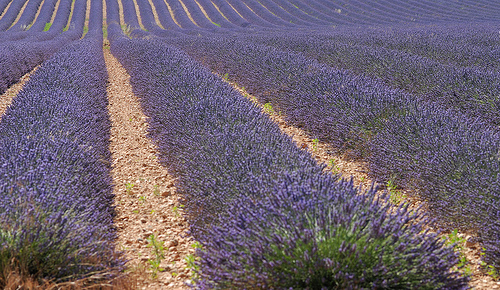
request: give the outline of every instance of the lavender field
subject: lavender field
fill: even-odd
[[[156,258],[144,258],[153,279],[160,280],[167,274],[181,284],[158,282],[155,287],[162,289],[488,289],[500,289],[500,1],[479,0],[0,0],[0,93],[5,100],[15,86],[22,84],[0,115],[0,289],[88,289],[145,289],[149,285],[131,280],[130,257],[119,242],[127,231],[122,225],[123,202],[116,202],[119,188],[126,186],[125,194],[143,202],[148,198],[133,192],[134,184],[116,178],[115,114],[111,111],[109,53],[125,68],[145,122],[147,138],[157,148],[152,157],[169,172],[195,252],[185,257],[190,277],[184,277],[171,267],[163,266],[163,242],[154,239],[168,234],[159,230],[147,231],[147,246],[156,250]],[[314,159],[316,147],[301,146],[268,115],[279,115],[284,125],[304,132],[316,144],[323,143],[328,153],[348,162],[362,163],[369,180],[363,187],[352,177]],[[177,238],[166,251],[179,258]],[[146,227],[148,222],[138,217],[126,219]],[[132,248],[144,240],[125,241]],[[151,208],[150,217],[159,209]]]

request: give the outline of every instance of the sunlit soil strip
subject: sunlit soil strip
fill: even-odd
[[[159,19],[159,18],[156,8],[153,3],[152,0],[148,0],[149,3],[151,7],[154,17],[156,23],[160,28],[165,29],[162,25]]]
[[[189,18],[195,25],[199,27],[199,26],[196,22],[191,15],[189,11],[185,5],[182,0],[179,0],[179,1],[186,13]]]
[[[74,11],[75,3],[77,1],[73,0],[71,5],[71,9],[70,14],[68,18],[67,24],[63,30],[63,31],[67,31],[69,29],[71,22]]]
[[[257,101],[256,97],[249,94],[235,83],[227,82],[244,96],[253,102],[277,124],[283,132],[290,136],[297,145],[304,150],[308,150],[318,163],[327,165],[326,170],[336,173],[342,174],[344,178],[352,178],[355,185],[364,188],[371,186],[372,181],[368,176],[368,167],[366,163],[355,161],[346,160],[335,154],[330,153],[332,150],[331,146],[316,139],[311,139],[304,130],[293,126],[287,125],[281,113],[275,110],[270,103],[264,105]],[[496,282],[490,277],[481,272],[479,266],[481,251],[480,247],[478,243],[467,242],[470,236],[460,233],[457,235],[463,239],[462,251],[470,263],[470,267],[472,271],[472,277],[469,285],[475,289],[500,289],[500,281]],[[397,193],[402,195],[400,202],[411,202],[410,208],[420,206],[420,202],[409,200],[404,194],[404,192]],[[447,238],[447,235],[442,234],[443,238]]]
[[[259,4],[270,13],[275,16],[281,19],[281,18],[276,15],[276,14],[271,11],[264,5],[259,1],[257,1],[258,3]]]
[[[211,19],[210,18],[205,10],[202,5],[199,4],[198,1],[194,0],[194,1],[198,6],[206,18],[213,23],[216,23]]]
[[[117,0],[119,9],[120,23],[121,27],[123,27],[127,25],[124,18],[123,4],[122,4],[121,0]]]
[[[242,18],[245,19],[247,18],[245,18],[240,14],[238,10],[233,7],[229,2],[226,3]],[[215,3],[214,6],[216,6]],[[218,7],[217,9],[219,9]]]
[[[11,103],[15,96],[20,92],[24,85],[29,79],[32,74],[37,70],[39,66],[37,66],[31,71],[23,76],[18,83],[14,84],[1,95],[0,96],[0,121],[6,110]]]
[[[26,1],[22,7],[20,11],[15,19],[9,28],[9,29],[15,25],[16,25],[16,24],[20,18],[24,11],[29,1]],[[16,0],[12,0],[15,1],[16,1]],[[18,1],[20,0],[17,0]]]
[[[176,19],[175,16],[175,14],[170,6],[166,1],[167,0],[163,0],[167,7],[167,9],[168,9],[171,16],[171,17],[176,24],[180,27],[182,27]]]
[[[0,20],[8,10],[14,1],[15,0],[13,0],[5,7],[4,11],[0,14]]]
[[[132,0],[134,3],[135,8],[139,24],[142,30],[146,30],[142,22],[141,16],[140,13],[139,7],[136,0]]]
[[[327,165],[326,170],[336,174],[342,174],[343,177],[348,178],[353,178],[353,181],[356,186],[371,186],[372,181],[367,174],[368,170],[366,164],[362,162],[358,162],[348,161],[343,159],[337,155],[332,153],[334,151],[329,144],[321,142],[317,139],[310,138],[305,131],[297,127],[288,125],[285,121],[281,112],[272,107],[271,103],[265,104],[258,102],[256,97],[249,94],[235,83],[227,82],[234,88],[244,96],[253,102],[278,125],[281,130],[288,135],[291,136],[296,145],[302,149],[310,152],[312,156],[316,159],[318,163]]]
[[[182,217],[182,210],[178,202],[178,196],[171,177],[165,168],[158,163],[156,146],[146,136],[148,126],[145,116],[142,112],[138,98],[134,95],[129,81],[130,77],[126,71],[112,55],[108,49],[103,49],[109,76],[108,94],[109,100],[109,113],[112,124],[110,149],[112,153],[113,165],[112,175],[114,182],[115,203],[117,212],[116,223],[118,230],[117,246],[119,250],[124,250],[128,263],[129,270],[138,274],[140,286],[146,286],[150,289],[182,289],[187,288],[183,283],[191,277],[190,270],[186,269],[187,264],[185,258],[194,252],[192,239],[184,237],[187,227],[187,223]],[[165,259],[153,253],[154,247],[149,246],[152,239],[163,243]],[[160,262],[158,267],[153,266],[150,262],[159,258]]]
[[[84,25],[88,27],[89,23],[90,11],[91,4],[91,0],[87,0],[87,7]]]
[[[27,29],[33,25],[36,21],[37,20],[42,8],[45,3],[46,0],[43,0],[41,3],[33,20]]]
[[[51,24],[53,23],[55,18],[58,11],[58,9],[62,0],[57,0],[56,4],[54,8],[50,22]]]
[[[84,24],[84,35],[83,33],[82,38],[87,32],[89,24],[90,10],[91,4],[91,0],[87,0],[86,13]],[[105,2],[104,0],[103,2]]]
[[[222,13],[217,5],[211,1],[212,4],[223,17],[230,22],[228,18]]]

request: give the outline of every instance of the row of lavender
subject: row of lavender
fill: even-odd
[[[46,23],[50,22],[54,8],[55,1],[45,1],[37,20],[28,31],[9,31],[0,33],[0,68],[0,94],[4,92],[13,84],[19,81],[20,78],[37,66],[41,64],[66,44],[81,37],[83,33],[87,1],[83,0],[77,0],[74,5],[74,12],[71,18],[70,27],[67,31],[61,33],[67,24],[71,9],[72,0],[62,0],[52,25],[47,32],[41,32],[44,28]]]
[[[450,270],[456,260],[450,248],[443,247],[437,235],[421,230],[426,221],[419,214],[410,212],[405,206],[391,209],[386,200],[375,198],[375,190],[361,191],[348,182],[324,171],[306,151],[302,151],[268,119],[255,105],[178,49],[169,47],[166,41],[155,39],[128,39],[122,35],[120,27],[115,23],[108,26],[112,52],[122,63],[131,75],[131,82],[150,123],[150,135],[158,145],[161,161],[178,180],[176,186],[183,195],[192,233],[203,246],[198,252],[199,256],[196,287],[201,289],[224,288],[268,288],[403,287],[431,287],[462,288],[466,281]]]
[[[256,29],[296,29],[308,27],[323,27],[322,30],[333,26],[354,25],[358,26],[363,25],[367,26],[396,23],[426,23],[439,21],[468,22],[472,20],[481,21],[498,21],[498,13],[500,6],[490,1],[468,1],[471,3],[436,3],[432,1],[421,3],[421,1],[396,1],[390,0],[374,3],[367,1],[344,1],[312,0],[308,1],[292,0],[217,0],[213,1],[203,0],[184,0],[181,4],[178,0],[154,1],[137,0],[144,28],[158,35],[171,34],[172,31],[190,34],[195,33],[199,30],[207,30],[219,33],[227,33],[226,29],[242,31],[252,31]],[[126,1],[124,5],[124,14],[135,17],[136,11],[132,4]],[[140,28],[139,22],[126,17],[125,22],[135,28]],[[157,13],[159,22],[165,30],[161,29],[153,18],[152,3]]]
[[[386,86],[381,82],[346,71],[336,70],[297,53],[281,51],[273,48],[222,37],[186,37],[168,40],[213,70],[244,87],[259,98],[262,103],[270,102],[276,111],[281,111],[289,123],[307,130],[314,137],[330,143],[335,149],[352,157],[363,158],[369,162],[372,176],[383,182],[390,180],[399,186],[416,190],[418,197],[426,201],[441,224],[475,232],[486,248],[486,260],[496,266],[500,266],[500,195],[498,148],[500,144],[500,136],[495,128],[482,121],[468,118],[456,110],[444,107],[438,104],[426,102],[415,96]]]
[[[25,276],[32,276],[37,279],[48,279],[56,282],[86,278],[99,274],[97,279],[109,277],[115,271],[123,269],[124,261],[114,247],[116,232],[113,222],[114,213],[111,177],[111,155],[109,151],[110,123],[107,111],[106,85],[107,76],[102,49],[102,8],[97,1],[93,1],[91,23],[91,29],[85,38],[68,44],[40,67],[7,109],[0,122],[0,261],[0,288],[10,271],[18,271]]]
[[[476,50],[476,58],[484,59],[492,69],[483,68],[479,64],[473,67],[463,66],[457,66],[451,63],[445,63],[415,54],[422,50],[416,50],[412,53],[373,45],[359,44],[354,41],[342,41],[342,38],[354,39],[353,35],[348,37],[349,31],[335,33],[332,37],[319,35],[315,33],[301,34],[279,33],[245,37],[241,39],[284,49],[301,52],[309,57],[338,69],[347,69],[358,73],[362,73],[380,79],[392,87],[402,89],[425,100],[436,102],[448,107],[456,108],[465,114],[473,118],[479,117],[496,126],[500,125],[500,73],[488,59],[495,60],[499,53],[490,51],[495,47],[479,43],[473,45],[461,46],[463,50]],[[500,36],[497,31],[491,38],[492,43],[500,41]],[[440,59],[440,54],[450,55],[454,51],[442,51],[433,57]],[[420,29],[421,34],[429,34],[436,29]],[[489,36],[494,27],[491,23]],[[461,36],[466,39],[470,32]],[[468,56],[474,60],[474,55]],[[404,42],[404,37],[399,39]],[[488,30],[482,27],[482,31]]]

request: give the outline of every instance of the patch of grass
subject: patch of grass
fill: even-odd
[[[453,246],[456,253],[458,253],[459,257],[459,261],[457,265],[457,266],[462,272],[464,276],[468,276],[472,275],[472,270],[470,266],[470,264],[466,257],[464,253],[464,245],[466,241],[465,238],[462,237],[458,235],[458,230],[454,229],[451,233],[443,237],[447,246]]]
[[[154,258],[147,260],[150,264],[152,271],[152,277],[156,279],[158,272],[163,271],[163,270],[160,266],[162,260],[165,258],[164,251],[165,250],[163,241],[158,240],[154,234],[153,234],[148,237],[148,243],[149,241],[148,247],[151,247],[153,252]]]
[[[316,138],[312,140],[313,144],[313,146],[312,146],[314,151],[317,151],[319,142],[319,139]]]
[[[389,180],[386,185],[387,187],[388,192],[390,196],[390,201],[398,205],[406,200],[407,196],[404,194],[398,189],[397,190],[397,185],[391,180]]]
[[[46,23],[44,27],[44,30],[42,31],[47,32],[49,30],[52,24],[53,23]]]
[[[500,270],[499,270],[495,267],[492,265],[488,265],[486,262],[482,261],[481,260],[480,264],[487,275],[488,275],[494,279],[492,280],[499,281],[500,279]],[[486,249],[484,248],[482,248],[482,251],[480,255],[482,258],[485,254]]]
[[[330,169],[333,174],[340,174],[340,169],[338,165],[336,165],[336,163],[334,159],[330,159],[329,164],[329,166],[332,168]]]
[[[159,186],[157,183],[155,186],[154,184],[154,189],[153,193],[157,196],[161,195],[160,194],[160,191]]]
[[[132,194],[132,192],[134,185],[133,183],[127,183],[125,184],[126,188],[126,193],[128,194]]]
[[[275,114],[275,110],[273,108],[271,103],[268,103],[264,104],[264,109],[265,113],[272,115],[273,115]]]

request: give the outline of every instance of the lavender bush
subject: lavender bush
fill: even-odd
[[[390,88],[378,81],[344,71],[333,70],[301,55],[290,52],[219,37],[187,38],[170,40],[215,71],[244,87],[251,93],[256,95],[262,103],[271,102],[274,108],[282,112],[287,122],[306,129],[312,137],[328,142],[338,151],[371,162],[372,176],[384,183],[390,180],[404,186],[417,189],[415,197],[428,202],[435,215],[442,217],[441,226],[453,225],[477,234],[485,246],[499,243],[495,233],[499,229],[496,217],[500,200],[496,188],[498,168],[498,160],[493,156],[499,136],[483,122],[482,125],[455,110],[431,103],[412,95]],[[484,259],[495,265],[499,264],[499,253],[494,251],[498,246],[490,247]],[[412,180],[418,187],[400,179],[403,174]],[[422,111],[435,111],[427,118],[421,115]],[[447,147],[451,139],[457,148]],[[449,116],[447,121],[442,121],[439,116]],[[422,135],[411,137],[419,131]]]
[[[112,51],[131,74],[131,82],[151,125],[150,134],[159,146],[160,159],[178,179],[176,187],[183,194],[192,234],[204,244],[199,253],[197,288],[240,288],[375,287],[420,287],[463,288],[467,279],[450,270],[457,261],[451,248],[445,247],[436,235],[421,231],[425,220],[405,208],[391,209],[386,200],[376,200],[374,190],[361,192],[348,182],[338,181],[338,176],[325,174],[308,153],[300,150],[265,116],[251,103],[182,52],[158,40],[130,40],[121,36],[118,24],[110,25]]]
[[[229,215],[220,226],[213,227],[199,239],[204,246],[197,251],[200,261],[196,289],[365,289],[369,288],[428,289],[463,289],[465,278],[457,278],[456,273],[450,272],[446,261],[456,261],[454,255],[437,239],[436,235],[422,229],[426,219],[416,222],[419,215],[403,206],[396,209],[390,207],[387,199],[377,197],[373,188],[361,193],[348,181],[337,182],[330,176],[305,176],[299,184],[290,177],[274,188],[274,194],[257,201],[247,198],[240,199],[239,203],[229,209]]]
[[[37,278],[52,279],[56,282],[84,278],[104,270],[103,277],[109,276],[113,269],[122,269],[124,264],[121,254],[114,249],[116,233],[113,223],[114,211],[110,171],[109,132],[110,122],[107,115],[106,82],[107,77],[102,50],[102,38],[92,38],[88,37],[69,45],[49,59],[33,76],[7,110],[0,123],[0,250],[0,286],[8,270],[15,270]]]

